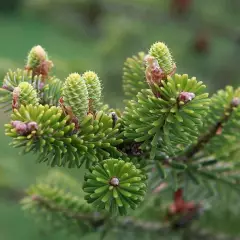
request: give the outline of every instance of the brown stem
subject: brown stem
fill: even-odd
[[[206,133],[199,137],[198,142],[194,145],[186,152],[184,157],[185,157],[186,160],[190,159],[192,157],[202,149],[213,137],[217,135],[218,130],[222,127],[224,123],[226,123],[229,119],[234,108],[230,107],[231,108],[227,109],[221,119],[212,126],[210,128]]]

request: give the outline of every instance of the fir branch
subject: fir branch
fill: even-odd
[[[203,148],[213,137],[217,135],[217,132],[219,128],[223,128],[222,127],[230,118],[233,111],[233,106],[230,106],[229,108],[225,110],[223,115],[220,120],[210,127],[208,131],[198,138],[198,139],[197,143],[190,148],[184,155],[185,160],[189,160],[191,158]]]
[[[150,221],[146,221],[142,220],[132,217],[123,217],[118,219],[112,218],[110,219],[108,215],[104,215],[100,213],[94,212],[96,213],[91,213],[85,214],[78,212],[73,212],[66,208],[57,206],[57,205],[40,196],[32,196],[32,199],[49,210],[49,211],[62,213],[65,217],[76,220],[85,221],[90,224],[94,228],[102,226],[106,223],[110,221],[112,223],[110,224],[115,230],[119,230],[123,229],[126,230],[146,232],[155,233],[160,233],[164,235],[170,233],[172,230],[172,226],[168,223],[164,223]],[[231,237],[223,234],[216,234],[213,232],[206,229],[201,229],[193,227],[187,231],[191,239],[202,239],[221,240],[225,239],[234,240],[238,238]]]
[[[94,225],[98,222],[106,218],[102,215],[98,214],[85,214],[78,212],[73,212],[66,208],[62,207],[60,207],[56,204],[39,195],[32,195],[32,200],[36,202],[47,209],[52,212],[61,212],[65,217],[73,219],[86,221]]]
[[[58,205],[39,195],[32,195],[32,200],[47,209],[51,212],[54,212],[61,213],[66,217],[72,219],[84,221],[91,224],[92,227],[96,227],[103,226],[106,222],[110,220],[108,215],[105,215],[98,212],[88,213],[74,212],[68,209],[63,207],[59,207]],[[128,228],[137,230],[155,232],[165,232],[169,231],[170,225],[168,224],[163,224],[156,222],[152,222],[144,221],[130,217],[123,217],[118,219],[112,218],[112,224],[114,224],[114,227],[119,229],[123,228],[124,229]]]

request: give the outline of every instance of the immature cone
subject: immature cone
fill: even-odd
[[[99,110],[100,103],[101,97],[101,84],[99,78],[95,72],[91,71],[87,71],[82,76],[85,81],[87,87],[89,100],[89,112],[94,113]]]
[[[83,78],[77,73],[71,73],[67,78],[64,84],[62,89],[63,105],[79,119],[80,123],[87,114],[89,109],[89,100],[87,87],[85,82]]]
[[[157,60],[160,67],[165,75],[166,76],[171,75],[175,72],[176,66],[174,62],[171,54],[168,48],[164,43],[160,42],[155,42],[151,47],[149,51],[149,55],[153,57]]]
[[[85,198],[87,201],[100,209],[105,209],[112,213],[120,213],[120,215],[124,215],[127,213],[127,209],[130,208],[135,209],[138,205],[143,199],[146,191],[146,175],[132,163],[117,159],[109,159],[105,160],[91,168],[89,173],[85,175],[85,181],[83,189],[87,194]]]
[[[32,85],[27,82],[22,82],[17,86],[19,87],[15,87],[13,91],[13,108],[17,108],[21,106],[19,105],[28,105],[26,104],[38,105],[39,101],[36,90],[32,87]]]
[[[53,65],[52,61],[49,60],[47,52],[39,45],[33,47],[29,53],[27,58],[27,62],[26,69],[28,70],[32,70],[33,72],[33,76],[38,75],[42,75],[44,79],[46,77],[47,77],[50,70],[53,66]]]

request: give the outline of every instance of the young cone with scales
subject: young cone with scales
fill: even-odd
[[[102,88],[99,76],[93,70],[82,73],[70,73],[63,82],[49,72],[54,65],[41,45],[34,47],[29,54],[26,67],[22,70],[9,70],[4,79],[0,91],[0,104],[7,112],[12,111],[8,122],[5,126],[6,135],[12,138],[11,146],[20,148],[23,154],[31,152],[38,156],[38,162],[46,163],[51,166],[78,168],[85,166],[84,182],[81,190],[80,183],[74,182],[77,187],[66,195],[62,184],[51,184],[52,178],[48,177],[32,186],[22,202],[24,209],[30,212],[46,212],[40,216],[47,220],[49,215],[57,219],[58,226],[64,227],[66,223],[73,222],[83,235],[97,229],[104,234],[113,229],[121,229],[128,225],[129,230],[135,232],[139,229],[151,233],[164,231],[167,226],[170,230],[176,225],[177,210],[171,211],[174,222],[170,218],[165,222],[166,216],[152,216],[150,223],[142,217],[148,210],[154,194],[163,188],[168,191],[185,193],[186,180],[191,186],[195,184],[202,189],[210,189],[217,183],[239,191],[239,159],[233,156],[233,152],[240,151],[240,90],[229,86],[210,97],[203,82],[185,74],[179,74],[171,53],[165,43],[157,42],[150,47],[148,54],[141,52],[124,62],[123,86],[127,99],[125,108],[121,111],[111,109],[102,103]],[[195,210],[183,216],[184,226],[189,226],[197,214]],[[130,219],[121,217],[117,215],[134,215],[138,208],[143,212]],[[65,176],[54,176],[54,182],[61,181]],[[67,178],[66,188],[74,181]],[[191,206],[205,206],[191,202]],[[169,209],[165,205],[159,208]],[[177,221],[181,225],[182,218]],[[182,195],[180,199],[183,204]]]

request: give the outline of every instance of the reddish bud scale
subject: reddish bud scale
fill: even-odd
[[[183,198],[183,191],[182,189],[178,189],[174,194],[174,203],[169,206],[168,213],[171,217],[173,215],[185,213],[191,211],[196,208],[199,204],[194,203],[193,201],[185,202]]]
[[[20,135],[26,135],[28,131],[27,129],[27,125],[25,123],[19,122],[21,123],[16,124],[15,128],[17,133]]]
[[[38,124],[37,123],[32,121],[32,122],[27,123],[27,128],[29,132],[36,131],[38,128]]]
[[[179,95],[178,100],[183,102],[186,103],[194,99],[195,98],[195,94],[190,92],[181,92]]]
[[[37,123],[32,121],[33,122],[26,123],[19,121],[12,121],[11,124],[16,130],[16,132],[20,135],[27,135],[31,133],[32,131],[36,131],[38,129],[38,125]]]
[[[163,71],[160,67],[156,59],[153,57],[149,55],[148,54],[145,58],[146,64],[147,65],[145,73],[146,74],[146,78],[147,82],[151,85],[155,83],[155,84],[159,85],[160,84],[162,79],[163,79],[165,75]]]
[[[222,134],[222,130],[223,130],[222,126],[219,126],[216,131],[216,135],[221,135]]]
[[[12,109],[15,110],[13,109],[18,109],[20,105],[19,102],[19,98],[21,91],[22,90],[18,87],[15,87],[12,94]]]

